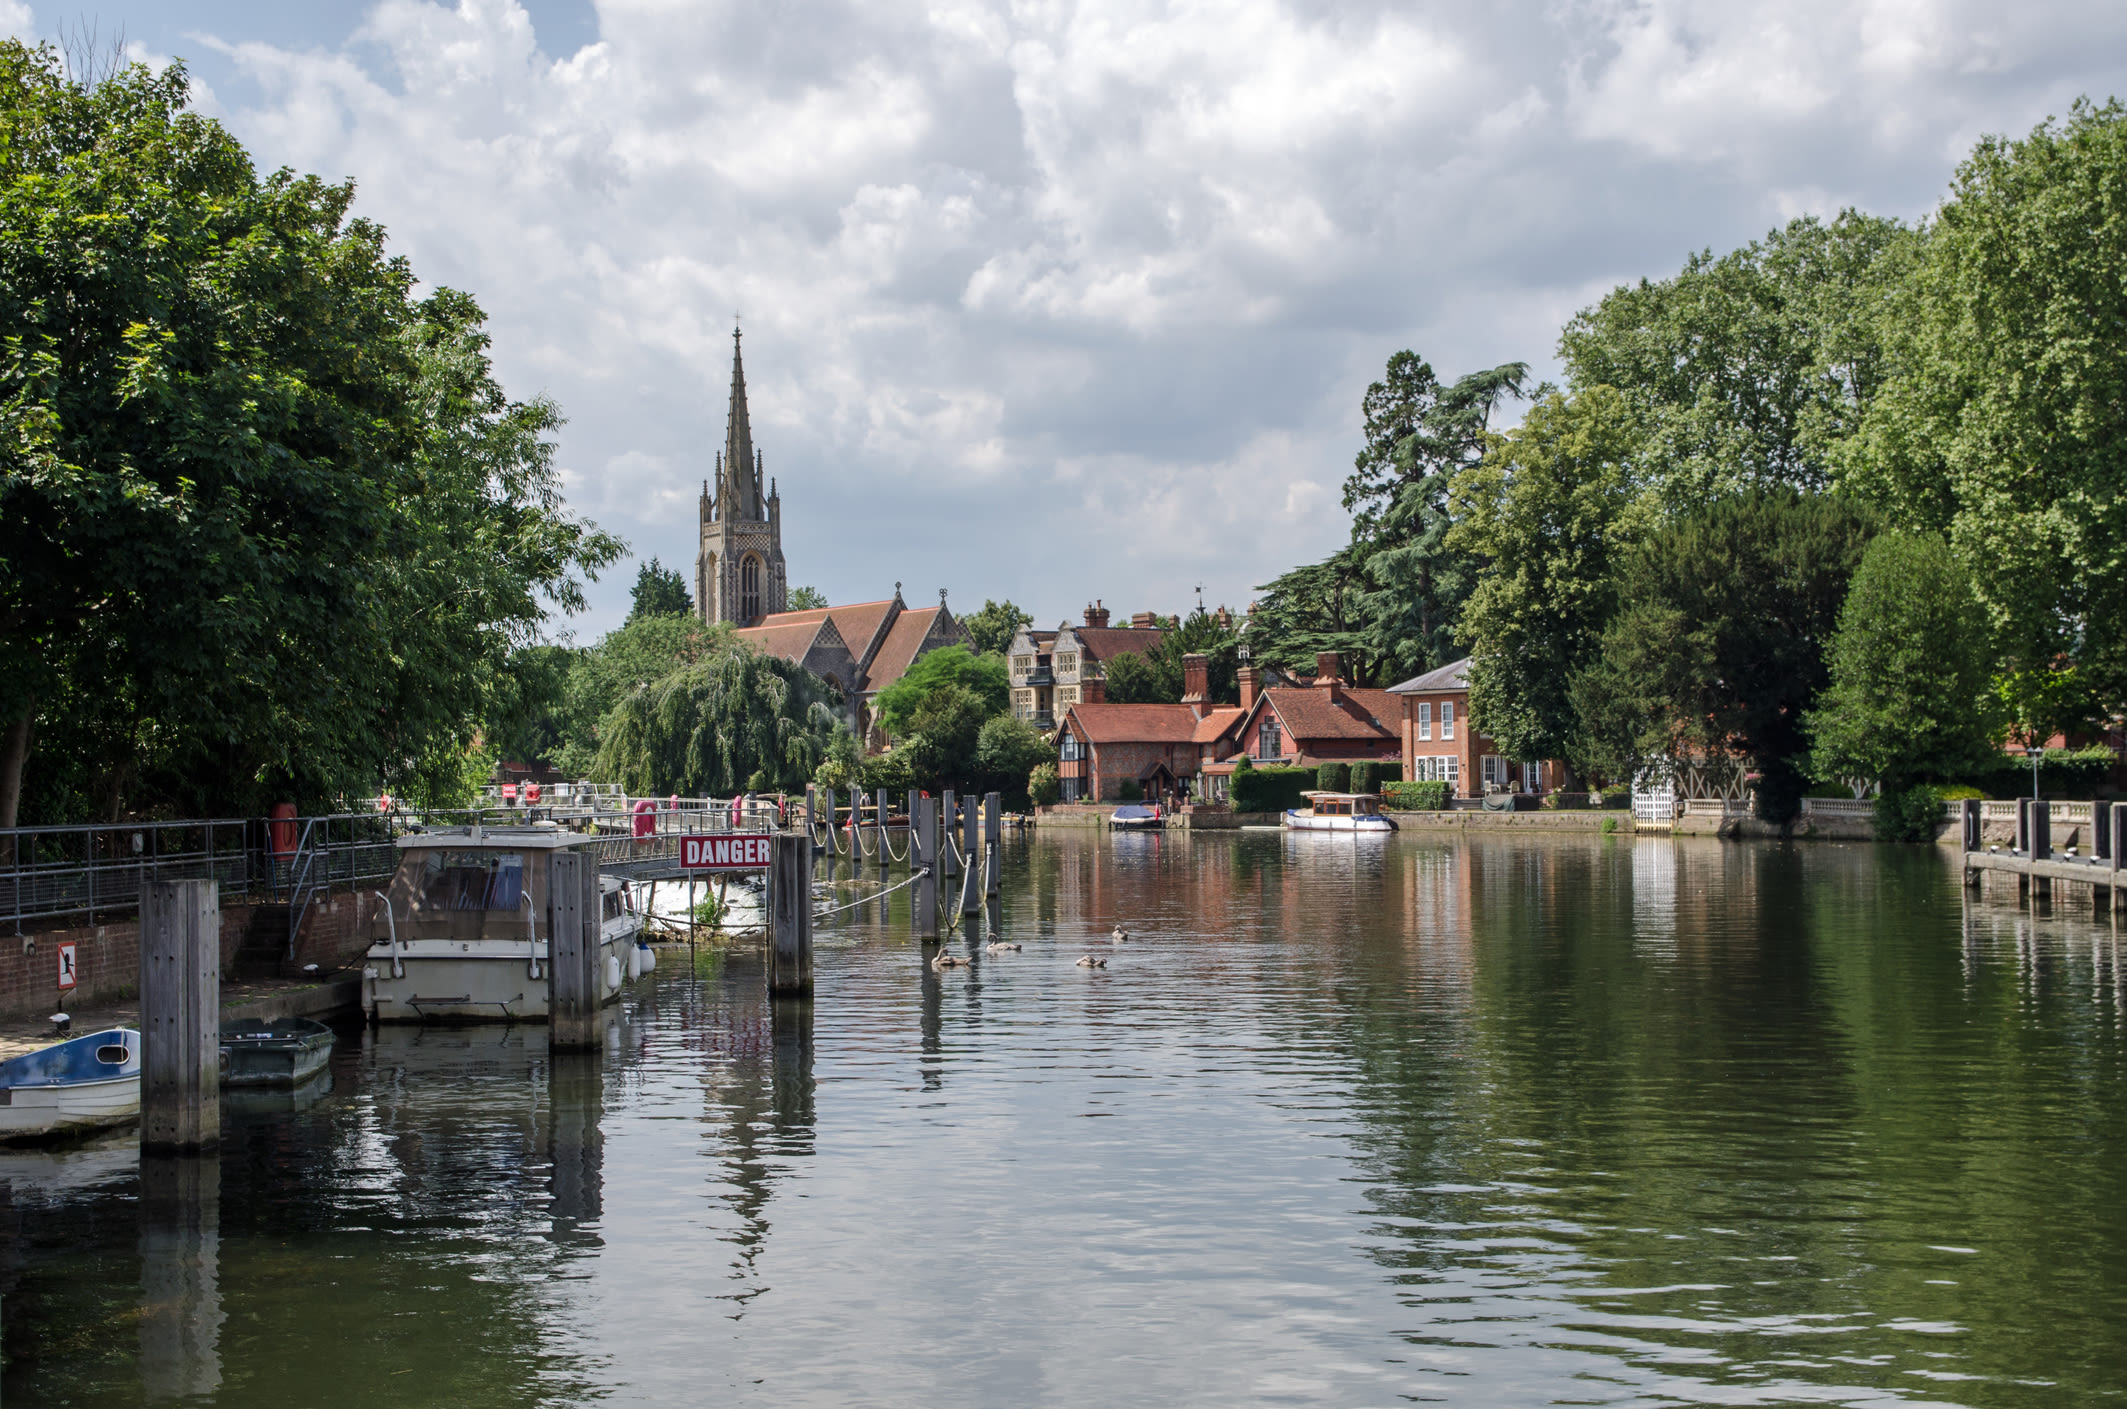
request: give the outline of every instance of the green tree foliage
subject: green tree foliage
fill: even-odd
[[[2045,123],[2021,141],[1985,138],[1959,170],[1912,278],[1902,286],[1889,318],[1892,373],[1838,460],[1842,484],[1883,504],[1909,526],[1943,531],[1971,570],[2000,652],[2014,670],[2047,673],[2064,655],[2089,673],[2094,698],[2116,707],[2127,694],[2127,498],[2119,490],[2127,459],[2127,192],[2127,111],[2116,100],[2099,107],[2078,102],[2066,124]]]
[[[959,618],[959,623],[967,635],[970,647],[977,654],[992,653],[1004,655],[1019,628],[1032,624],[1032,617],[1008,599],[1001,602],[986,599],[980,610]]]
[[[979,733],[974,757],[975,771],[971,780],[977,792],[998,791],[1017,805],[1023,805],[1032,774],[1045,765],[1053,771],[1057,758],[1057,748],[1028,723],[1004,713],[986,720]]]
[[[597,776],[604,732],[614,711],[623,702],[687,667],[698,665],[734,649],[734,629],[726,623],[707,624],[692,616],[657,615],[634,618],[593,646],[577,653],[570,666],[555,721],[562,742],[548,757],[566,773]]]
[[[1057,766],[1052,763],[1042,763],[1032,769],[1027,780],[1027,787],[1031,803],[1037,806],[1047,806],[1055,804],[1061,798],[1061,782]]]
[[[1873,517],[1845,499],[1755,489],[1707,507],[1656,532],[1628,560],[1621,575],[1621,608],[1603,635],[1600,652],[1574,683],[1582,718],[1617,775],[1646,761],[1730,755],[1747,757],[1758,772],[1756,802],[1761,817],[1784,824],[1796,814],[1806,784],[1804,715],[1827,683],[1826,655],[1849,584],[1875,526]]]
[[[1318,563],[1295,568],[1258,587],[1262,595],[1249,611],[1246,639],[1254,662],[1296,673],[1313,673],[1319,652],[1338,651],[1348,676],[1359,683],[1378,683],[1381,672],[1365,612],[1365,594],[1373,588],[1364,574],[1365,554],[1361,545],[1350,544]]]
[[[727,796],[742,790],[799,791],[833,752],[839,723],[831,686],[803,668],[738,644],[730,644],[624,697],[612,711],[602,732],[596,766],[598,775],[621,783],[630,793]]]
[[[1850,776],[1880,781],[1887,790],[1903,790],[1919,780],[1948,780],[1988,761],[1991,750],[1986,708],[1989,674],[1986,636],[1969,575],[1939,535],[1887,532],[1870,543],[1856,570],[1828,651],[1829,685],[1807,719],[1816,776],[1827,782]]]
[[[950,686],[964,687],[978,702],[982,719],[1006,709],[1009,698],[1009,674],[1004,660],[996,655],[978,655],[957,644],[929,651],[912,664],[903,676],[874,697],[874,718],[890,736],[898,738],[921,729],[917,719],[933,694]]]
[[[1494,440],[1490,455],[1457,477],[1453,502],[1458,520],[1450,542],[1489,565],[1464,608],[1460,633],[1470,652],[1470,713],[1511,758],[1583,758],[1581,718],[1572,695],[1573,678],[1594,660],[1617,603],[1617,577],[1623,558],[1650,528],[1658,507],[1642,492],[1635,459],[1640,440],[1632,410],[1621,393],[1598,385],[1571,396],[1551,392],[1533,406],[1521,427]]]
[[[629,620],[644,616],[687,614],[693,611],[693,603],[684,578],[677,570],[664,568],[657,557],[653,557],[640,566],[636,583],[632,591],[632,603]]]
[[[580,578],[615,559],[621,545],[562,512],[549,438],[560,418],[548,402],[510,403],[493,380],[478,306],[448,289],[416,302],[411,268],[385,254],[382,230],[349,216],[353,190],[283,173],[261,180],[228,132],[185,108],[190,86],[183,67],[125,69],[94,85],[71,82],[55,54],[0,42],[0,444],[0,824],[13,823],[40,720],[71,745],[49,757],[40,795],[62,807],[101,778],[113,813],[130,775],[138,804],[207,816],[459,774],[500,672],[550,610],[581,606]]]
[[[1113,654],[1102,664],[1105,700],[1111,703],[1178,703],[1181,695],[1181,679],[1179,669],[1168,670],[1156,651],[1136,651]]]
[[[1829,225],[1806,216],[1728,255],[1694,254],[1671,279],[1620,287],[1567,323],[1558,345],[1572,387],[1614,387],[1626,399],[1640,444],[1642,474],[1679,513],[1756,486],[1783,486],[1815,493],[1831,483],[1830,448],[1852,428],[1887,377],[1878,310],[1916,253],[1920,236],[1897,222],[1846,211]]]
[[[786,611],[824,610],[830,606],[826,596],[815,587],[805,585],[790,589],[786,596]]]

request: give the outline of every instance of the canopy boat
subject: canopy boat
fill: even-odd
[[[1355,833],[1386,833],[1398,830],[1394,820],[1380,813],[1380,798],[1376,795],[1313,791],[1302,794],[1310,803],[1308,808],[1286,810],[1281,823],[1287,830]]]
[[[122,1124],[139,1117],[141,1084],[141,1034],[133,1029],[116,1028],[71,1039],[0,1063],[0,1139],[27,1139]]]
[[[1110,828],[1122,830],[1160,829],[1163,825],[1163,818],[1159,806],[1132,805],[1119,806],[1110,817]]]
[[[319,1072],[328,1061],[336,1036],[330,1028],[311,1019],[295,1017],[271,1021],[238,1018],[220,1024],[221,1083],[226,1086],[294,1086]]]
[[[370,1021],[544,1021],[548,1018],[550,900],[548,883],[553,855],[578,848],[594,866],[596,838],[543,823],[517,826],[447,828],[401,836],[399,868],[367,923],[363,1008]],[[600,1002],[615,1002],[625,980],[641,973],[639,941],[644,919],[630,907],[622,881],[600,875],[598,925]]]

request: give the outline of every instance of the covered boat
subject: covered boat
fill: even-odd
[[[123,1124],[139,1117],[141,1084],[141,1034],[133,1029],[115,1028],[71,1039],[0,1063],[0,1139],[26,1139]]]
[[[1163,816],[1158,806],[1132,805],[1119,806],[1110,817],[1110,828],[1121,830],[1160,829],[1163,825]]]
[[[237,1019],[224,1022],[220,1028],[221,1082],[228,1087],[269,1086],[291,1087],[318,1073],[328,1061],[336,1036],[330,1028],[309,1018],[291,1017],[272,1021]]]
[[[366,924],[364,1007],[370,1022],[547,1020],[551,858],[581,847],[587,863],[596,866],[595,838],[545,823],[519,826],[447,828],[401,836],[399,868]],[[598,890],[599,1001],[615,1002],[625,981],[641,972],[637,943],[644,919],[629,907],[621,880],[600,876]]]
[[[1375,795],[1313,791],[1302,794],[1309,802],[1309,808],[1287,810],[1283,815],[1282,824],[1287,830],[1355,833],[1386,833],[1398,830],[1394,820],[1380,813],[1380,798]]]

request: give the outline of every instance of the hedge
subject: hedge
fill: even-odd
[[[1330,761],[1318,765],[1316,772],[1316,788],[1322,791],[1340,793],[1351,791],[1351,766],[1343,762]]]
[[[1370,761],[1363,761],[1350,764],[1349,791],[1358,794],[1371,794],[1378,791],[1379,779],[1378,765]]]
[[[1449,806],[1450,786],[1444,779],[1418,782],[1391,782],[1383,785],[1382,792],[1389,806],[1401,810],[1443,810]]]
[[[1316,785],[1316,771],[1306,768],[1282,766],[1237,768],[1231,778],[1230,791],[1233,810],[1237,812],[1279,812],[1300,806],[1304,800],[1302,794]]]

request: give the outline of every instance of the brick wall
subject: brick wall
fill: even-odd
[[[1096,799],[1110,801],[1119,799],[1122,782],[1136,780],[1146,769],[1163,762],[1179,782],[1184,782],[1196,772],[1196,747],[1192,744],[1132,743],[1102,743],[1093,746],[1092,770],[1097,788]]]

